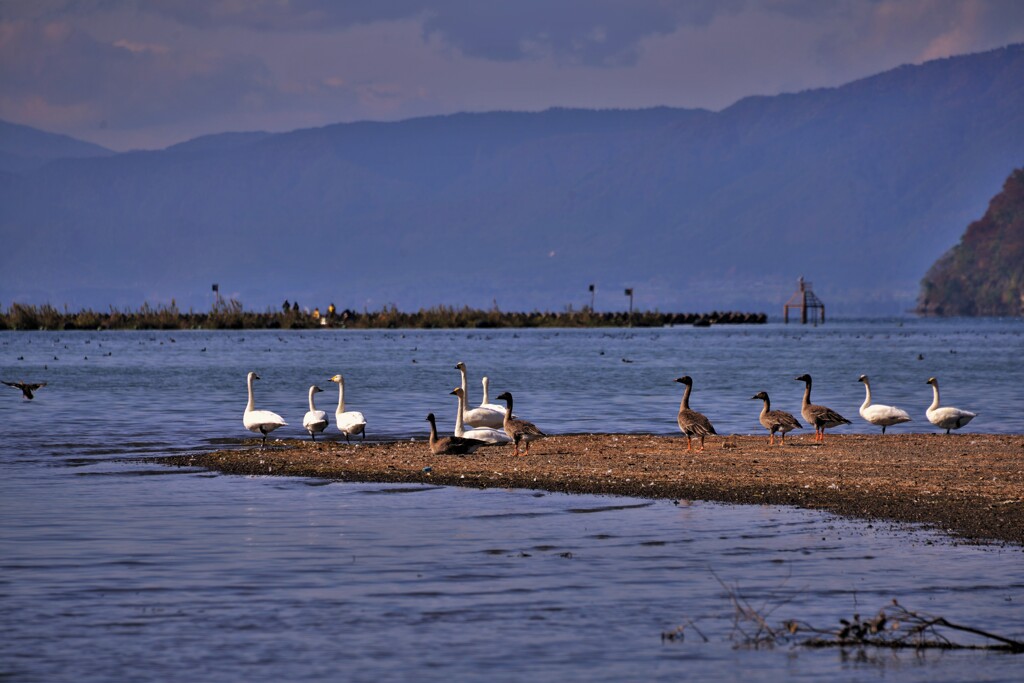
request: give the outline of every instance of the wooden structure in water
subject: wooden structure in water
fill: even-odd
[[[823,302],[813,293],[811,283],[805,282],[802,276],[798,279],[798,290],[790,298],[784,306],[784,323],[789,323],[789,313],[791,308],[800,310],[801,323],[805,325],[808,321],[808,310],[815,317],[819,314],[815,311],[820,311],[820,321],[823,325],[825,321],[825,307]],[[817,323],[817,319],[813,322]]]

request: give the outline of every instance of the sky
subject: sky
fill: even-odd
[[[358,120],[392,120],[465,111],[542,110],[551,107],[636,108],[662,105],[719,110],[748,95],[767,95],[838,85],[898,66],[1024,42],[1024,0],[1015,0],[423,0],[0,0],[0,119],[66,134],[116,150],[157,149],[202,135],[231,131],[284,131]]]

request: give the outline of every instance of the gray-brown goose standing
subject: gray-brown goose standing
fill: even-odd
[[[41,388],[46,386],[47,382],[37,383],[27,383],[22,381],[16,382],[3,381],[3,384],[21,390],[24,399],[28,400],[32,400],[34,396],[33,392]]]
[[[487,442],[476,439],[454,436],[438,438],[434,414],[430,412],[425,419],[430,423],[429,448],[434,455],[462,455],[471,454]]]
[[[770,409],[770,399],[768,394],[763,391],[751,397],[751,400],[758,399],[763,400],[763,407],[759,417],[759,422],[770,431],[769,445],[774,445],[775,432],[781,432],[780,444],[784,445],[784,434],[795,429],[801,429],[802,425],[793,415],[785,411]]]
[[[718,434],[706,416],[689,408],[689,397],[692,390],[692,380],[690,376],[683,376],[673,380],[686,385],[677,417],[678,426],[687,438],[687,452],[691,452],[691,437],[696,436],[700,437],[700,446],[699,451],[703,451],[705,437],[711,434]]]
[[[804,374],[795,378],[795,380],[805,382],[805,387],[801,409],[801,413],[805,420],[815,426],[815,441],[824,442],[824,429],[832,427],[836,427],[845,424],[851,424],[851,422],[833,410],[827,407],[810,403],[810,396],[812,384],[812,377],[808,374]]]
[[[503,426],[506,433],[514,444],[514,455],[529,455],[530,442],[548,436],[531,422],[512,416],[513,404],[513,398],[510,392],[504,392],[496,397],[497,400],[504,400],[506,404]],[[521,454],[519,450],[520,443],[525,443],[527,449]]]

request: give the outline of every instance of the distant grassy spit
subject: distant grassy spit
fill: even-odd
[[[152,306],[145,304],[137,310],[120,310],[112,308],[106,312],[87,309],[76,312],[58,310],[50,305],[35,306],[13,303],[5,310],[0,310],[0,330],[76,330],[301,329],[334,328],[367,329],[524,328],[661,327],[669,325],[762,324],[768,322],[766,313],[717,312],[700,313],[624,312],[596,312],[588,308],[558,312],[506,312],[496,309],[484,310],[438,306],[405,313],[393,306],[374,311],[357,312],[349,309],[323,314],[293,309],[261,312],[245,311],[239,302],[231,300],[214,307],[210,312],[181,311],[174,305]]]

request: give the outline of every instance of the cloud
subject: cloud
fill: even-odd
[[[485,0],[375,0],[371,3],[330,0],[152,0],[139,4],[104,0],[73,2],[69,0],[43,0],[16,8],[12,15],[38,20],[71,14],[83,15],[107,12],[130,5],[142,13],[154,13],[194,28],[238,28],[275,33],[285,31],[321,31],[375,23],[414,19],[422,23],[424,38],[438,40],[462,55],[493,61],[533,60],[551,58],[557,61],[592,66],[616,66],[634,63],[642,40],[649,36],[670,34],[682,26],[705,26],[720,15],[739,11],[747,4],[746,0],[519,0],[515,2],[489,2]]]
[[[129,128],[199,117],[221,108],[241,105],[256,91],[268,89],[269,77],[266,67],[257,59],[200,52],[175,50],[165,45],[121,39],[105,43],[64,21],[32,22],[3,23],[0,45],[0,97],[5,115],[9,116],[12,109],[35,117],[44,112],[60,120],[88,118],[98,125],[102,120],[112,126]]]
[[[672,34],[681,26],[703,26],[711,22],[717,15],[734,11],[744,4],[737,0],[713,1],[666,2],[662,0],[636,0],[629,2],[614,0],[564,0],[554,3],[541,0],[523,0],[513,3],[485,3],[463,0],[436,4],[424,13],[424,32],[469,56],[496,61],[551,59],[558,62],[596,66],[621,66],[635,63],[643,39],[652,36]]]

